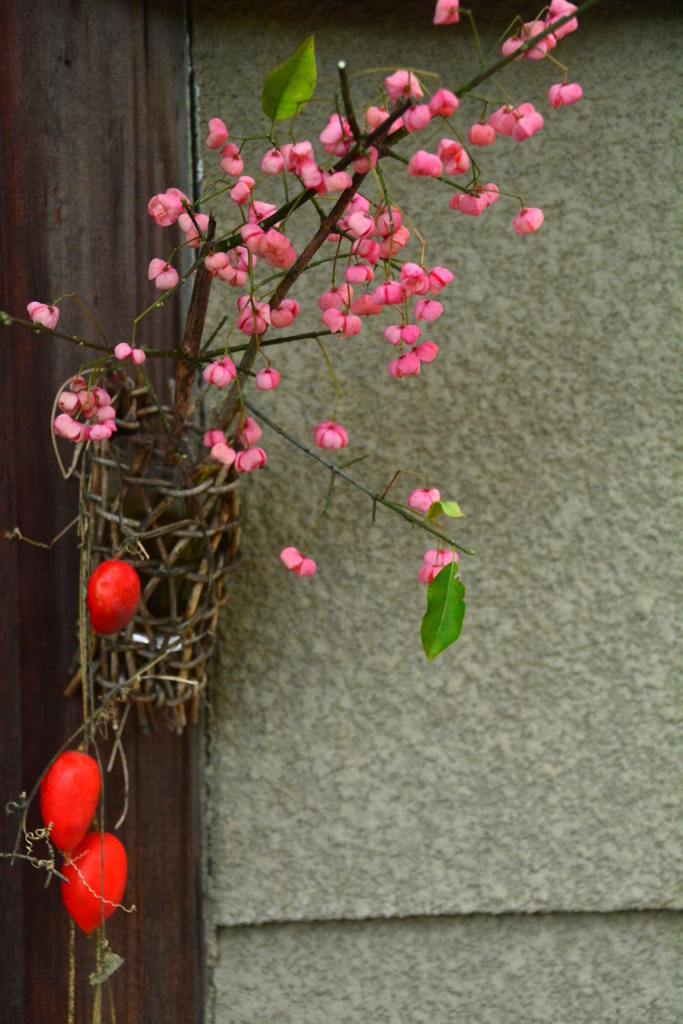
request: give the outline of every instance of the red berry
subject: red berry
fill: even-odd
[[[97,762],[89,755],[76,751],[66,751],[57,758],[42,780],[40,790],[40,808],[45,827],[53,823],[50,838],[56,847],[63,851],[71,851],[83,840],[95,813],[100,793],[101,780]]]
[[[124,628],[132,619],[140,599],[141,589],[138,574],[132,566],[118,559],[113,559],[101,563],[89,577],[87,589],[87,604],[93,631],[103,634],[113,634]]]
[[[62,882],[62,897],[67,910],[78,926],[86,933],[92,932],[102,920],[111,916],[122,898],[126,883],[127,869],[127,856],[123,846],[115,835],[104,832],[103,841],[99,832],[92,832],[87,834],[79,846],[72,851],[70,859],[61,870],[70,882]],[[102,886],[102,866],[104,870],[104,886]]]

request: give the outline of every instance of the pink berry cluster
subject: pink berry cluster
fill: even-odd
[[[99,441],[109,438],[117,429],[115,421],[115,410],[111,403],[111,397],[105,389],[97,386],[90,386],[82,376],[75,376],[71,382],[69,391],[64,391],[59,395],[57,404],[61,412],[54,421],[54,430],[57,435],[75,443],[86,441]]]

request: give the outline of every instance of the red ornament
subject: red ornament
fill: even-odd
[[[62,884],[62,898],[69,914],[84,932],[91,933],[103,919],[110,917],[121,901],[126,884],[127,870],[127,856],[123,846],[115,835],[104,832],[103,841],[99,832],[90,832],[72,853],[62,870],[70,882]],[[102,886],[102,865],[104,869],[104,886]]]
[[[124,628],[132,619],[140,599],[141,589],[138,574],[131,565],[118,559],[112,559],[101,563],[89,577],[87,589],[87,604],[93,631],[103,634],[113,634]]]
[[[95,813],[100,793],[101,782],[98,764],[90,755],[76,751],[66,751],[56,759],[41,782],[40,793],[40,808],[45,827],[52,823],[50,838],[56,847],[63,851],[70,851],[80,844],[86,834]]]

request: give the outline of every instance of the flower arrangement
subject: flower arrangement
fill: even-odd
[[[421,626],[422,646],[430,661],[459,639],[466,609],[459,556],[473,553],[451,534],[464,512],[418,471],[398,469],[387,486],[370,489],[353,476],[353,438],[337,417],[340,393],[328,345],[351,345],[358,334],[389,348],[386,370],[404,388],[441,357],[428,330],[442,315],[455,274],[445,266],[425,262],[426,245],[416,217],[392,200],[390,167],[411,178],[431,179],[446,212],[477,218],[512,201],[511,230],[519,236],[532,235],[543,226],[544,212],[486,179],[480,164],[487,147],[526,142],[542,130],[544,117],[530,102],[494,104],[477,94],[478,120],[462,123],[461,101],[515,60],[546,60],[563,71],[563,80],[549,85],[548,102],[553,109],[577,103],[583,92],[556,59],[557,44],[578,27],[577,15],[598,1],[590,0],[579,9],[565,0],[553,0],[534,21],[515,23],[495,62],[482,58],[478,74],[452,91],[428,73],[401,68],[383,78],[361,109],[352,102],[352,80],[343,61],[338,65],[339,85],[316,145],[293,135],[294,118],[313,95],[317,77],[312,36],[265,79],[261,101],[266,125],[234,137],[221,117],[210,118],[205,142],[221,173],[195,202],[173,185],[150,197],[147,212],[163,232],[176,233],[168,254],[151,258],[147,276],[161,294],[134,320],[130,340],[112,345],[88,312],[102,339],[95,342],[66,333],[58,325],[66,297],[27,304],[29,322],[1,312],[2,324],[18,323],[97,352],[58,392],[52,419],[53,441],[63,473],[80,477],[79,531],[81,546],[79,663],[70,689],[83,693],[83,722],[26,797],[16,801],[21,820],[12,857],[24,858],[61,879],[66,910],[81,929],[98,934],[94,984],[101,987],[121,962],[107,946],[103,922],[122,903],[127,859],[119,840],[105,829],[100,807],[102,770],[95,738],[107,721],[122,727],[132,702],[149,725],[146,708],[166,706],[174,729],[183,729],[188,705],[196,715],[228,573],[238,562],[240,525],[236,486],[242,474],[261,472],[268,462],[264,427],[279,433],[329,473],[325,515],[337,480],[355,487],[376,507],[382,506],[429,536],[417,579],[427,586],[427,607]],[[272,346],[315,340],[330,372],[337,398],[327,419],[309,426],[311,444],[287,433],[269,413],[283,377],[268,355]],[[184,333],[178,346],[164,351],[139,346],[135,333],[140,322],[191,279],[192,290]],[[301,578],[318,573],[315,525],[309,540],[296,538],[278,554],[282,566]],[[302,309],[292,294],[300,277],[312,272],[319,282],[317,330],[291,332]],[[308,203],[316,208],[320,223],[307,245],[298,252],[287,233],[289,221]],[[148,360],[171,359],[176,367],[172,399],[166,402],[147,375]],[[468,19],[479,47],[472,12],[460,10],[458,0],[438,0],[432,21],[444,27]],[[203,337],[211,289],[219,289],[226,313],[215,332]],[[218,227],[211,203],[226,193],[233,203],[234,222]],[[28,807],[39,790],[44,827],[39,837],[27,831]],[[389,492],[410,471],[421,484],[398,500]],[[21,837],[47,841],[47,858],[21,852]],[[269,203],[269,189],[276,179],[284,188],[285,203]],[[63,460],[63,441],[75,446],[69,470]],[[196,256],[184,271],[178,257],[182,250]],[[62,871],[55,868],[54,845],[65,855]],[[211,423],[199,425],[199,408],[207,410]],[[289,142],[277,126],[290,122]]]

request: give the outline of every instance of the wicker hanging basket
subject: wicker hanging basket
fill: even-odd
[[[235,472],[215,464],[203,465],[200,431],[190,423],[184,426],[179,447],[182,457],[169,467],[157,407],[150,404],[146,387],[123,389],[117,435],[93,445],[89,454],[87,500],[91,523],[91,571],[106,558],[122,557],[136,568],[141,581],[142,598],[132,622],[119,634],[97,637],[92,678],[106,693],[126,679],[137,680],[124,698],[135,703],[144,729],[155,727],[155,709],[163,709],[170,727],[180,733],[188,720],[196,721],[199,704],[207,682],[206,663],[214,649],[218,610],[226,599],[225,577],[238,563],[240,533]]]

